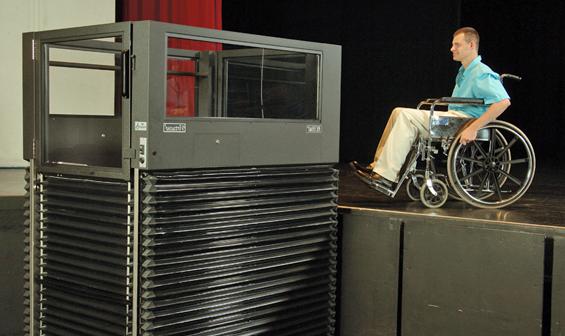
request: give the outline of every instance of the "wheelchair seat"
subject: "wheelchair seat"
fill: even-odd
[[[462,127],[476,119],[471,118],[448,116],[439,116],[435,115],[431,118],[430,125],[430,135],[433,140],[448,139],[456,136],[459,131],[465,127]],[[485,129],[481,129],[477,134],[476,141],[489,141],[489,132]]]

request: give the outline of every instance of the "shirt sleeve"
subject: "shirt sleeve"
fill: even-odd
[[[502,100],[510,98],[507,92],[503,86],[500,80],[500,76],[494,73],[484,73],[479,75],[474,86],[473,90],[473,94],[475,97],[484,99],[485,104],[488,105],[498,102]]]

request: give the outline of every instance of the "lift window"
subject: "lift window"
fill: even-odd
[[[166,117],[202,117],[319,120],[319,54],[287,50],[279,50],[222,43],[206,42],[174,37],[168,37],[168,44]]]
[[[47,124],[45,137],[46,155],[44,159],[45,163],[67,164],[86,166],[121,167],[122,163],[122,100],[124,84],[123,67],[124,56],[119,38],[97,39],[48,43],[44,45],[44,65],[45,85],[44,94]]]

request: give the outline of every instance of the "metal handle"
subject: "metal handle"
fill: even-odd
[[[126,51],[122,51],[121,55],[122,71],[122,97],[129,99],[130,83],[130,52],[131,51],[127,50]]]
[[[506,78],[512,79],[514,80],[521,81],[522,79],[522,77],[516,75],[510,74],[503,74],[500,76],[500,80],[501,82]]]

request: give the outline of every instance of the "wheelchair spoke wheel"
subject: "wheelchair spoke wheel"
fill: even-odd
[[[488,140],[478,140],[466,145],[459,144],[458,137],[452,144],[448,157],[448,175],[450,184],[454,190],[464,201],[478,207],[489,208],[498,208],[510,205],[522,197],[529,187],[535,173],[535,156],[532,145],[522,131],[511,124],[501,121],[495,121],[484,127],[488,130]]]
[[[448,191],[447,186],[443,181],[436,179],[432,179],[432,186],[436,193],[435,195],[428,187],[425,182],[420,189],[420,199],[424,205],[430,208],[438,208],[442,206],[447,201],[448,197]]]
[[[424,182],[424,175],[420,174],[416,174],[409,177],[406,182],[406,192],[409,198],[414,201],[419,201],[420,199],[420,189],[422,185]]]
[[[510,150],[503,151],[508,144],[503,134],[498,129],[489,129],[489,139],[495,139],[495,142],[489,141],[488,148],[483,148],[487,145],[479,146],[477,142],[467,146],[462,146],[459,153],[460,160],[457,161],[455,169],[458,176],[464,176],[467,186],[471,188],[480,186],[482,179],[477,171],[481,169],[487,154],[494,150],[495,155],[502,154],[498,161],[502,163],[500,166],[500,171],[497,175],[498,183],[501,187],[505,183],[510,170],[511,153]],[[455,190],[454,181],[448,178],[449,184],[450,196],[458,200],[462,200]],[[482,193],[477,193],[476,196],[482,198],[489,198],[493,193],[483,189]]]

